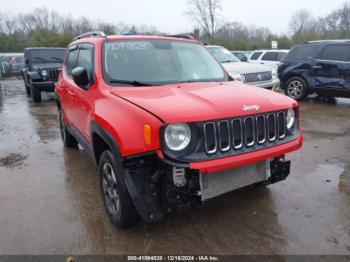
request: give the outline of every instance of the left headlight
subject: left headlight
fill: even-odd
[[[45,68],[44,70],[41,70],[41,75],[46,78],[48,76],[48,72]]]
[[[290,109],[287,111],[286,120],[287,129],[290,130],[293,128],[295,121],[296,117],[295,119],[295,113],[294,109]]]
[[[231,77],[235,80],[240,81],[244,83],[245,81],[245,77],[241,74],[237,72],[228,72]]]
[[[278,74],[276,69],[274,67],[272,70],[272,78],[274,79],[278,78]]]
[[[181,151],[185,149],[189,144],[191,140],[191,130],[188,124],[171,124],[166,127],[164,134],[164,139],[166,144],[168,148],[174,151]]]

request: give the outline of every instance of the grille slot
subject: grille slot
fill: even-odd
[[[230,150],[230,131],[229,122],[226,120],[222,121],[221,120],[218,124],[219,136],[219,145],[220,149],[222,152],[226,152]]]
[[[258,115],[256,119],[256,125],[257,141],[259,145],[264,144],[266,141],[266,125],[265,116],[261,115]]]
[[[213,154],[217,152],[217,140],[215,123],[211,122],[204,124],[204,128],[205,144],[205,148],[207,153],[209,154]]]
[[[254,119],[253,117],[248,117],[244,119],[244,124],[245,142],[246,146],[249,147],[253,146],[255,144],[255,140]]]
[[[56,81],[57,79],[58,81],[58,70],[56,69],[50,69],[49,72],[50,80]]]
[[[234,149],[241,149],[243,146],[243,133],[242,120],[240,119],[235,119],[232,121],[233,137],[233,145]]]
[[[268,140],[271,142],[275,141],[277,136],[276,135],[276,119],[275,114],[269,114],[267,117],[267,132]]]
[[[284,112],[281,112],[277,113],[277,123],[278,137],[279,139],[283,139],[286,135],[286,119],[285,114]]]

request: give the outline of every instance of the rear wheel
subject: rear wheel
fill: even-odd
[[[31,95],[31,91],[30,86],[29,88],[26,84],[25,88],[27,96],[30,97]]]
[[[59,109],[59,121],[61,137],[64,145],[67,147],[72,148],[74,148],[78,146],[78,142],[77,141],[68,131],[65,124],[64,120],[64,116],[62,110],[63,109]]]
[[[114,155],[108,150],[107,150],[102,153],[100,160],[99,167],[100,178],[101,192],[104,204],[108,215],[111,222],[118,227],[123,228],[129,227],[135,224],[138,219],[138,215],[124,183],[121,177],[123,170],[122,165],[120,159],[115,159]]]
[[[302,78],[298,77],[292,77],[287,81],[286,86],[285,92],[287,96],[299,101],[303,100],[308,94],[308,88],[307,84]]]

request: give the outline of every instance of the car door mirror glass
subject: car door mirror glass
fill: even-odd
[[[89,86],[90,83],[88,75],[86,69],[82,67],[77,67],[72,70],[72,76],[74,81],[76,85],[85,90],[87,90]]]

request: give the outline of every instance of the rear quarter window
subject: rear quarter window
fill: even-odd
[[[285,59],[288,60],[303,60],[307,58],[316,47],[315,45],[303,45],[301,46],[295,46],[288,54]]]

